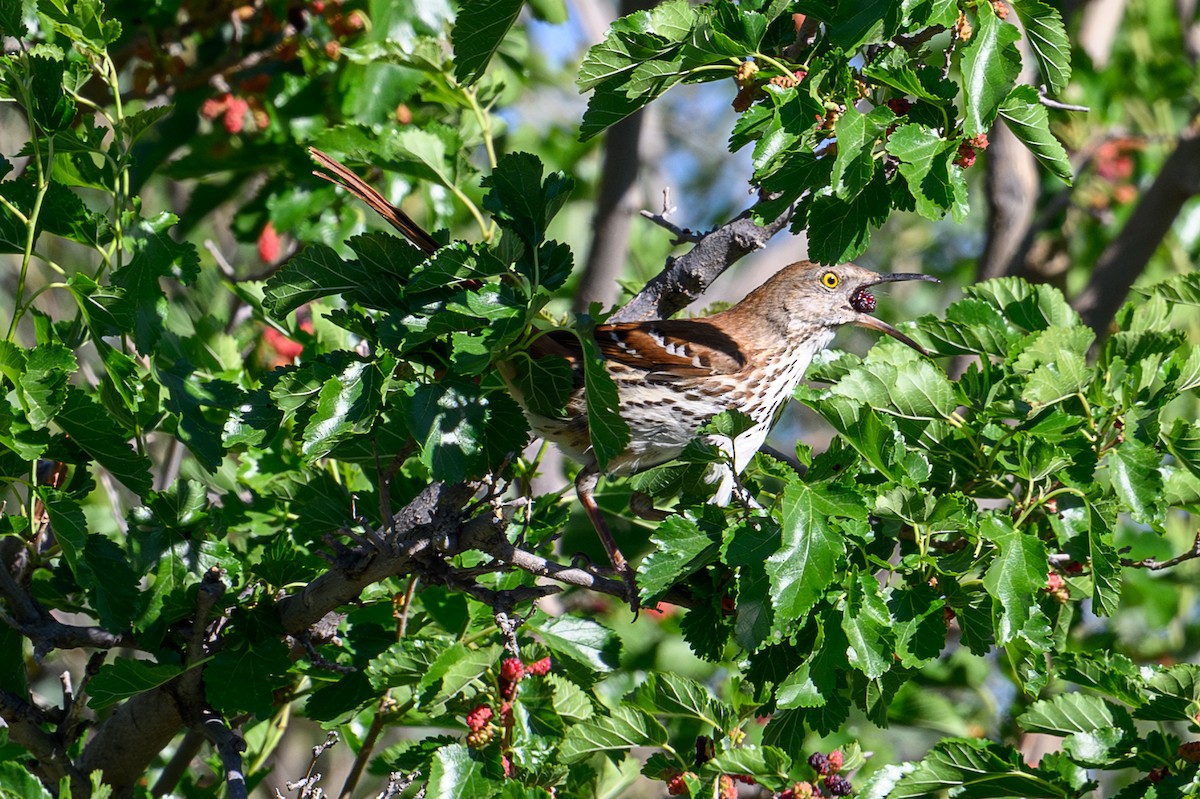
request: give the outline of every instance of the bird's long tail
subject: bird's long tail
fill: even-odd
[[[441,243],[418,225],[403,211],[391,203],[346,166],[322,151],[309,147],[309,154],[329,173],[314,169],[313,174],[342,187],[365,203],[417,247],[428,254],[432,254],[442,247]]]

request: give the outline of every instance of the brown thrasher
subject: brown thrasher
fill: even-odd
[[[761,447],[778,414],[803,377],[815,353],[829,345],[838,326],[853,324],[880,331],[923,353],[919,345],[887,323],[871,315],[876,303],[868,288],[886,282],[938,279],[920,274],[879,274],[852,264],[825,266],[803,260],[786,266],[732,308],[706,318],[663,320],[597,325],[594,335],[609,372],[618,389],[621,415],[631,429],[629,446],[605,466],[608,476],[631,475],[677,458],[705,423],[721,411],[738,410],[753,420],[754,426],[732,439],[713,437],[711,442],[723,450],[732,463],[712,468],[706,481],[717,484],[715,502],[724,505],[730,501],[735,479]],[[634,592],[632,569],[617,547],[593,497],[600,472],[590,441],[581,367],[582,349],[573,331],[554,330],[536,339],[528,352],[534,358],[561,356],[573,365],[576,387],[561,419],[532,414],[504,365],[500,367],[535,432],[558,445],[569,456],[584,464],[575,481],[577,494],[616,569]],[[314,173],[340,185],[368,204],[417,246],[432,254],[440,245],[408,217],[341,164],[315,149],[312,156],[333,174]]]

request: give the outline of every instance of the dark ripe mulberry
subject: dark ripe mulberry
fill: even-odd
[[[864,288],[858,288],[850,298],[850,304],[853,309],[862,313],[871,313],[876,309],[877,305],[876,299],[870,291]]]
[[[850,781],[839,775],[831,775],[825,779],[825,785],[831,795],[836,796],[845,796],[853,792],[853,787]]]
[[[808,758],[808,764],[820,775],[826,775],[830,773],[830,764],[828,758],[825,754],[819,752],[815,752]]]

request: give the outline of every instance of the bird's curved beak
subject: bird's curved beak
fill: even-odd
[[[924,355],[929,356],[928,352],[913,340],[886,322],[871,315],[869,310],[860,309],[856,306],[858,314],[853,323],[859,326],[875,330],[890,336],[898,340]],[[940,283],[940,280],[933,276],[914,273],[886,273],[879,275],[869,283],[862,284],[855,292],[864,292],[868,286],[876,285],[881,283],[917,280]],[[870,309],[874,308],[873,298],[871,298]]]

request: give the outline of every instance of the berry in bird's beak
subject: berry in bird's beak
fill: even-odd
[[[876,300],[873,294],[865,288],[860,287],[852,295],[849,301],[852,308],[861,313],[872,313],[876,308]]]

